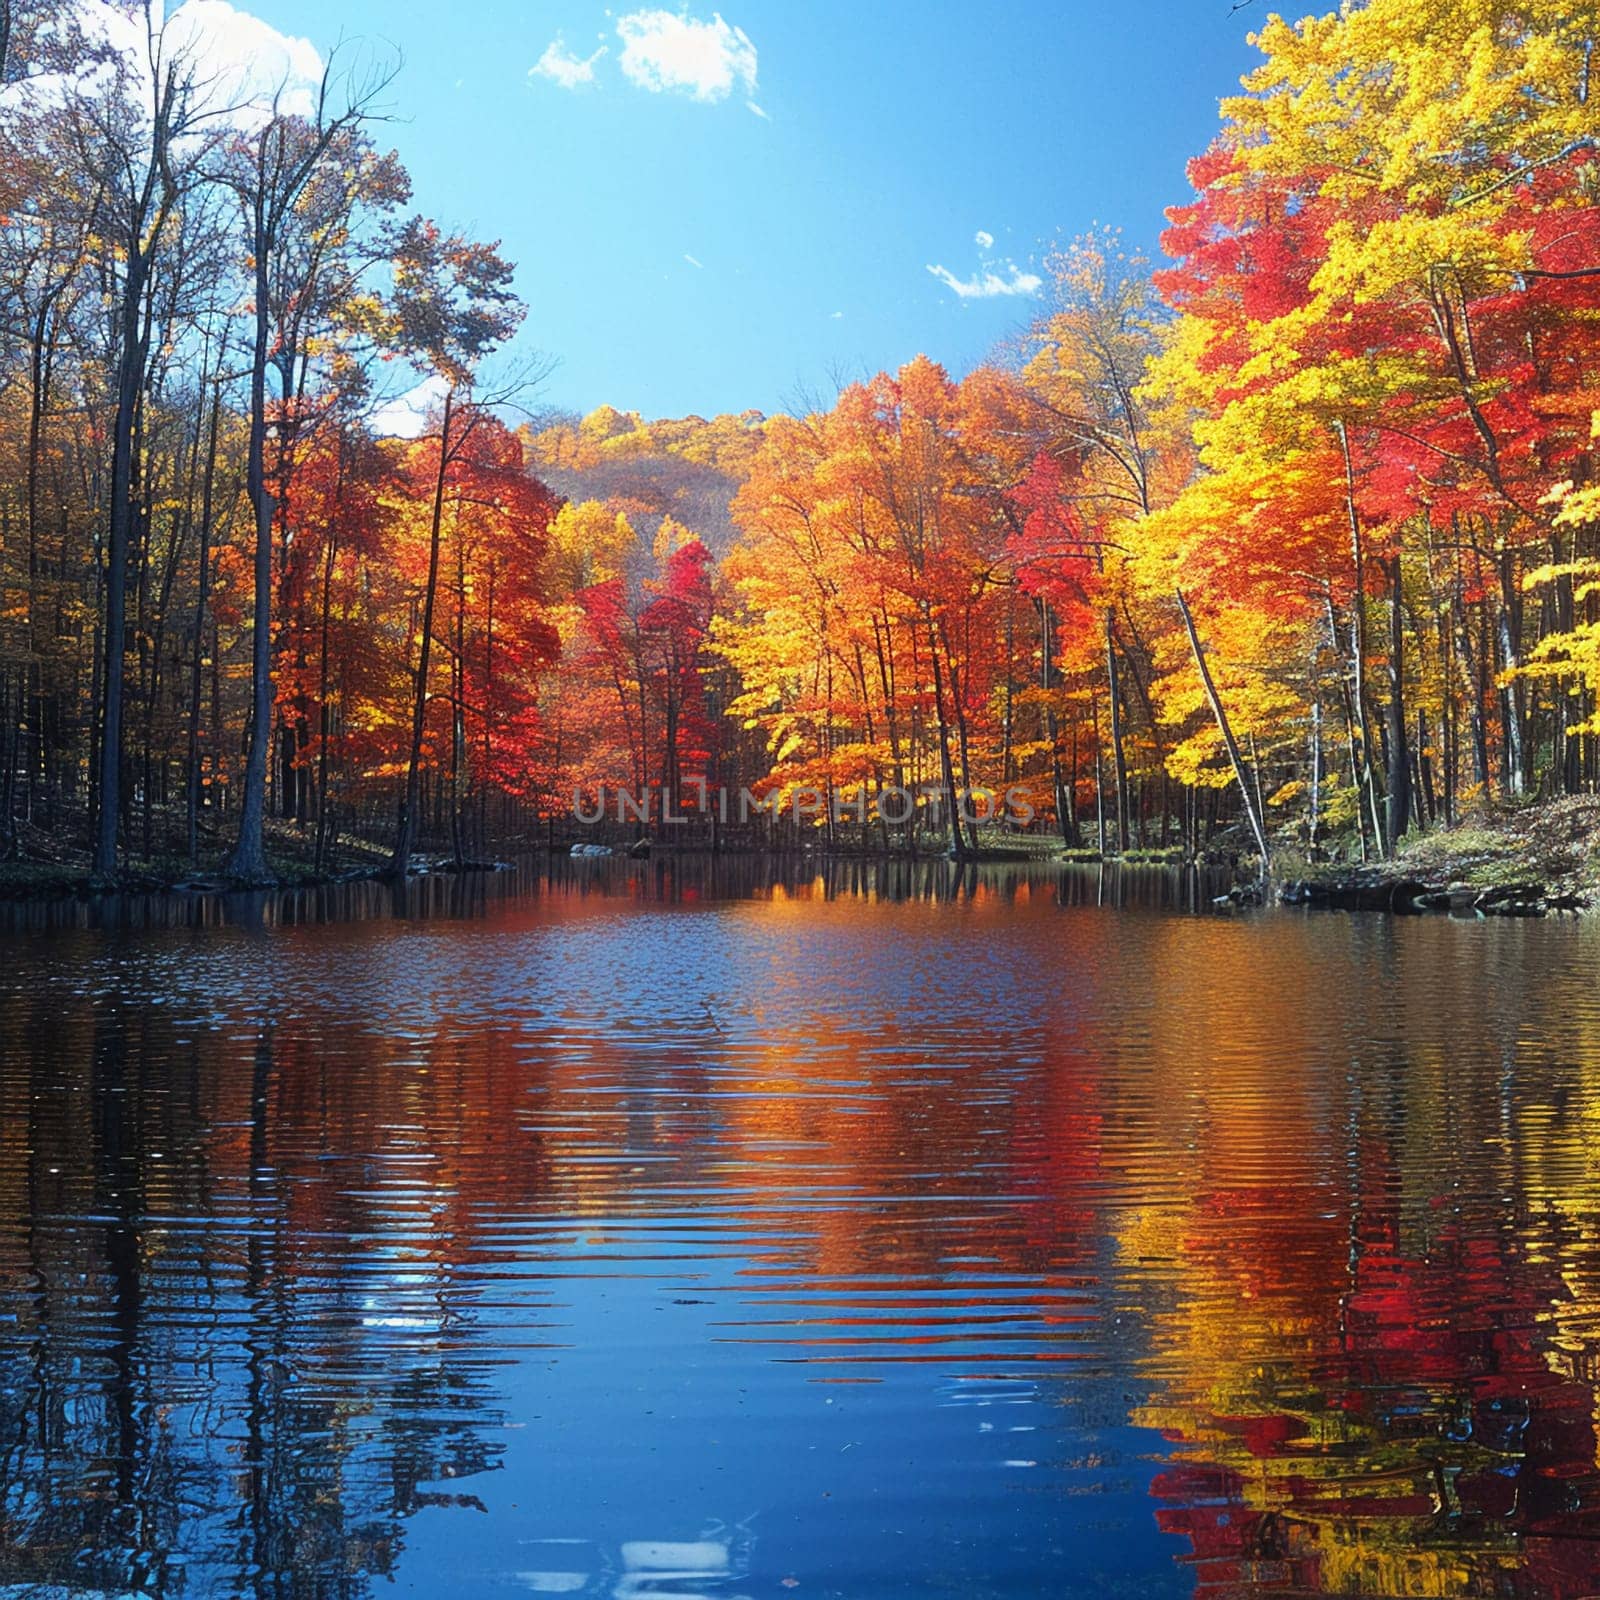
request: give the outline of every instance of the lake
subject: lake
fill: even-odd
[[[908,1597],[1442,1595],[1576,1599],[1600,1588],[1600,924],[1212,910],[1213,887],[1176,872],[586,862],[410,887],[12,912],[0,940],[0,1595],[317,1596]]]

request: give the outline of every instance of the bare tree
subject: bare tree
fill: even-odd
[[[269,480],[266,449],[275,411],[285,424],[312,321],[296,315],[300,302],[284,271],[284,253],[303,243],[301,205],[331,163],[347,155],[363,124],[376,118],[378,100],[394,76],[394,69],[369,71],[360,81],[342,79],[342,107],[334,109],[331,62],[309,117],[285,111],[280,90],[262,127],[233,143],[220,175],[237,196],[252,277],[253,319],[250,349],[246,486],[254,521],[251,707],[238,836],[226,869],[235,878],[256,883],[270,878],[264,850],[266,779],[273,728],[274,688],[272,676],[273,532],[282,483]],[[277,395],[268,401],[268,371],[276,373]]]
[[[407,223],[394,240],[397,314],[406,346],[445,383],[431,503],[429,561],[424,595],[419,659],[414,683],[411,733],[406,782],[398,811],[391,873],[405,876],[414,844],[445,498],[451,469],[488,406],[508,402],[531,380],[525,376],[502,394],[473,403],[472,380],[480,359],[515,332],[525,312],[510,288],[512,269],[493,247],[444,233],[420,217]]]
[[[112,462],[104,567],[104,624],[94,871],[101,878],[116,873],[121,809],[128,552],[137,512],[135,433],[148,370],[151,332],[148,298],[186,197],[202,183],[217,116],[189,51],[172,48],[146,0],[143,59],[117,59],[112,87],[104,94],[75,97],[76,134],[86,170],[96,174],[104,192],[103,217],[121,257],[114,302],[114,409],[111,430]]]

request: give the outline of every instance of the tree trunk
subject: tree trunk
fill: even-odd
[[[258,219],[255,271],[255,328],[250,390],[250,409],[247,463],[247,492],[254,514],[251,710],[237,841],[226,869],[231,876],[247,882],[264,882],[269,876],[264,850],[265,792],[268,760],[273,734],[275,692],[271,671],[272,545],[276,501],[267,483],[264,459],[266,431],[266,371],[269,355],[269,318],[267,260]]]
[[[198,860],[198,813],[201,783],[200,730],[205,631],[210,582],[210,559],[214,488],[221,406],[220,388],[214,392],[209,426],[206,466],[202,481],[200,523],[198,538],[197,594],[190,668],[185,803],[188,858],[192,867]]]
[[[1521,796],[1526,788],[1525,731],[1521,681],[1511,677],[1500,693],[1504,740],[1506,782],[1510,795]],[[1501,593],[1498,621],[1502,670],[1509,676],[1520,666],[1521,597],[1516,581],[1514,553],[1507,551],[1501,555],[1499,566]]]
[[[1334,423],[1340,439],[1346,478],[1346,505],[1350,530],[1354,581],[1352,601],[1352,640],[1354,713],[1361,737],[1361,786],[1365,792],[1375,838],[1381,852],[1385,835],[1379,811],[1377,777],[1372,758],[1373,738],[1366,686],[1367,639],[1366,634],[1364,542],[1356,504],[1353,465],[1346,425],[1340,420]]]
[[[949,741],[949,727],[944,680],[940,659],[940,644],[931,617],[925,612],[934,684],[937,731],[942,781],[950,814],[952,849],[957,859],[966,859],[969,851],[964,831]]]
[[[1400,556],[1396,552],[1386,563],[1390,587],[1389,698],[1386,735],[1388,750],[1388,787],[1386,817],[1386,841],[1388,855],[1393,856],[1411,821],[1411,772],[1405,700],[1404,645],[1404,618],[1401,582]]]
[[[322,871],[326,852],[328,823],[329,749],[332,731],[332,714],[330,706],[330,622],[332,585],[337,555],[337,527],[335,523],[326,530],[320,606],[319,681],[318,695],[319,711],[317,771],[316,820],[314,852],[314,870]],[[337,479],[341,489],[343,484],[344,440],[341,434]]]
[[[455,391],[453,386],[446,391],[441,428],[439,459],[433,494],[430,528],[429,564],[424,597],[418,667],[416,673],[407,777],[397,821],[395,846],[390,864],[390,872],[399,879],[406,876],[415,840],[415,820],[418,808],[420,770],[425,727],[432,635],[439,567],[444,498],[450,458],[450,428],[454,409]]]
[[[1217,691],[1204,654],[1190,609],[1180,588],[1174,590],[1175,595],[1187,633],[1195,662],[1230,760],[1246,813],[1260,855],[1262,876],[1267,875],[1270,865],[1270,857],[1262,820],[1258,813],[1250,781],[1224,708]]]
[[[104,584],[104,616],[98,780],[98,811],[92,869],[97,877],[110,877],[116,872],[121,798],[128,554],[135,518],[133,441],[136,416],[145,377],[146,349],[140,313],[148,267],[142,247],[136,243],[128,256],[120,319],[121,344],[117,372],[117,401],[113,424],[112,478]]]
[[[1127,798],[1127,772],[1123,740],[1120,687],[1115,648],[1114,611],[1107,609],[1104,620],[1108,689],[1118,848],[1120,853],[1126,853],[1130,846],[1129,820]]]
[[[1059,745],[1058,719],[1054,705],[1048,698],[1052,688],[1053,621],[1048,601],[1039,600],[1038,607],[1041,641],[1041,688],[1047,696],[1045,714],[1046,732],[1051,752],[1051,770],[1058,829],[1065,847],[1076,848],[1080,842],[1075,812],[1076,774],[1076,760],[1073,771],[1073,798],[1069,800],[1063,781]]]
[[[465,760],[465,552],[461,536],[458,501],[455,539],[457,572],[454,659],[452,665],[452,731],[450,784],[452,848],[454,864],[459,871],[465,864],[464,824],[466,801],[464,788]]]
[[[1321,804],[1322,756],[1322,710],[1320,698],[1314,695],[1311,708],[1311,776],[1309,804],[1308,849],[1313,852],[1317,849]]]

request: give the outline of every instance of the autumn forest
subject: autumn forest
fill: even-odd
[[[1600,0],[1328,0],[1297,22],[1256,0],[866,5],[849,0],[413,5],[385,0],[0,0],[0,1600],[359,1600],[381,1593],[834,1600],[1596,1599],[1600,1486]]]
[[[1411,832],[1600,786],[1600,141],[1590,87],[1600,12],[1549,0],[1380,0],[1296,25],[1264,19],[1257,66],[1172,200],[1157,262],[1101,229],[1049,246],[1037,314],[963,377],[928,352],[789,413],[650,419],[608,405],[579,418],[543,407],[544,365],[506,348],[539,332],[498,246],[419,217],[389,114],[406,81],[378,54],[346,49],[308,99],[228,106],[175,37],[138,15],[127,42],[95,36],[55,0],[0,0],[0,856],[94,873],[209,870],[249,881],[379,859],[398,872],[424,852],[465,865],[517,844],[571,843],[575,808],[611,806],[599,836],[972,855],[1027,835],[1102,854],[1324,848],[1375,861]],[[410,438],[381,426],[386,398],[424,382],[429,408]],[[731,818],[698,798],[722,789],[762,803]]]

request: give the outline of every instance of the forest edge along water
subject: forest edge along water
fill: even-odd
[[[1240,851],[1224,834],[1206,854],[1185,861],[1181,850],[1136,850],[1120,855],[1062,848],[1051,836],[1019,829],[977,828],[968,864],[1022,863],[1065,871],[1091,860],[1124,867],[1167,866],[1197,872],[1216,887],[1216,904],[1255,905],[1270,899],[1286,904],[1346,910],[1528,916],[1587,911],[1600,897],[1600,802],[1574,797],[1411,837],[1390,859],[1355,867],[1284,846],[1274,853],[1264,875],[1259,858]],[[512,871],[516,860],[573,858],[752,859],[802,863],[938,860],[936,839],[922,852],[868,848],[826,850],[810,844],[779,851],[734,834],[730,843],[680,845],[671,826],[622,829],[604,812],[587,813],[576,800],[560,844],[511,861],[486,861],[419,854],[408,864],[408,876]],[[226,876],[182,869],[169,876],[126,871],[109,880],[94,879],[75,867],[0,864],[0,904],[179,893],[215,896],[269,886],[233,884]],[[365,863],[320,872],[303,852],[305,838],[282,830],[274,859],[290,867],[271,887],[292,891],[394,877],[390,864],[372,852]],[[688,827],[707,814],[703,804],[683,819]]]

